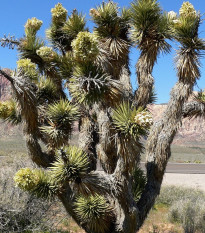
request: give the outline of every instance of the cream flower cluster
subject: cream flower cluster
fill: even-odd
[[[74,55],[74,57],[78,60],[91,60],[91,61],[95,59],[99,52],[98,48],[98,44],[96,36],[89,32],[79,32],[75,40],[73,40],[71,44],[73,49]]]
[[[30,59],[21,59],[17,61],[17,68],[19,69],[23,69],[25,71],[30,71],[34,70],[32,71],[36,70],[36,65],[33,63],[32,63]]]
[[[197,14],[196,10],[195,10],[193,5],[191,3],[187,2],[183,2],[182,6],[179,11],[180,16],[184,17],[191,16],[195,17]]]
[[[38,178],[33,170],[29,168],[22,168],[16,173],[14,177],[14,181],[16,185],[17,186],[22,189],[26,191],[32,190],[37,184],[39,179]]]
[[[153,123],[153,119],[150,113],[146,111],[142,111],[144,112],[137,113],[137,114],[134,119],[135,123],[136,123],[140,126],[143,127],[150,127]]]
[[[39,49],[38,49],[36,53],[38,54],[36,55],[38,55],[46,61],[50,61],[51,60],[55,57],[56,53],[53,51],[51,47],[44,46],[42,47]]]
[[[26,31],[30,29],[36,32],[38,31],[43,23],[43,21],[36,19],[38,18],[33,17],[33,18],[27,20],[27,21],[25,25],[25,27]]]
[[[171,20],[176,20],[177,18],[177,13],[173,11],[169,11],[168,14],[168,18]]]
[[[59,4],[56,4],[54,8],[51,9],[52,17],[53,22],[57,23],[60,22],[65,22],[67,17],[67,10],[63,7],[61,3],[57,3]]]

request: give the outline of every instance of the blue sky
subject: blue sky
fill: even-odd
[[[60,1],[70,14],[75,7],[79,11],[85,14],[88,21],[87,23],[91,30],[93,25],[89,20],[89,9],[101,4],[101,0],[37,0],[10,0],[1,2],[0,25],[0,37],[2,37],[9,34],[14,35],[18,38],[22,37],[24,33],[24,25],[28,18],[36,17],[44,22],[38,36],[45,37],[45,31],[49,26],[51,18],[50,9]],[[174,60],[176,45],[172,43],[173,48],[170,54],[165,56],[161,55],[158,60],[153,72],[153,75],[155,79],[155,86],[158,97],[157,103],[164,103],[169,101],[169,93],[177,79],[175,67]],[[0,47],[0,67],[7,67],[13,69],[16,67],[17,54],[16,50],[8,50],[10,49]],[[184,0],[160,0],[160,4],[163,10],[168,11],[172,10],[177,12]],[[136,87],[135,65],[139,55],[135,47],[131,52],[131,66],[133,87]],[[204,89],[205,87],[205,73],[204,69],[205,65],[205,58],[202,61],[202,77],[197,83],[195,90]],[[203,15],[205,12],[205,0],[189,0],[194,5],[195,9],[200,11]],[[127,0],[118,0],[119,6],[129,6],[131,1]],[[205,21],[201,26],[200,30],[201,32],[200,36],[205,39]]]

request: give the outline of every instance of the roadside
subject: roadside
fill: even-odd
[[[163,186],[172,185],[183,187],[188,187],[196,189],[200,189],[204,191],[205,191],[205,174],[188,174],[170,173],[165,173],[165,175],[163,181]]]

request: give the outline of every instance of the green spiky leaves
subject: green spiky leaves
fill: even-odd
[[[133,181],[132,187],[132,191],[134,198],[136,202],[140,199],[142,192],[145,187],[147,181],[146,176],[141,168],[137,167],[136,167],[133,172],[132,175],[132,183]]]
[[[137,140],[140,136],[146,135],[147,131],[152,123],[153,123],[151,115],[146,111],[140,108],[138,110],[134,107],[130,106],[130,104],[124,102],[118,106],[113,112],[113,123],[115,127],[120,133],[126,137],[130,136]]]
[[[58,148],[63,145],[66,144],[71,133],[73,123],[78,119],[79,114],[78,107],[71,104],[69,100],[63,100],[61,99],[60,101],[55,103],[48,106],[47,116],[49,125],[41,127],[41,131],[47,135],[49,137],[50,141],[49,143],[52,148]]]
[[[53,100],[54,96],[55,97],[57,98],[57,94],[58,95],[56,86],[53,81],[49,78],[41,77],[37,85],[38,87],[37,97],[39,101],[46,102],[44,101],[49,101],[49,102]]]
[[[119,82],[113,79],[99,68],[90,64],[86,65],[82,66],[84,67],[77,67],[72,78],[71,77],[70,82],[68,85],[71,96],[76,99],[79,103],[90,104],[104,100],[109,105],[119,101],[121,93],[121,86]]]
[[[182,5],[182,6],[179,11],[179,17],[175,20],[174,21],[173,27],[174,29],[176,39],[184,46],[188,47],[193,46],[196,41],[192,41],[192,40],[196,40],[198,36],[198,30],[200,23],[200,14],[196,12],[196,11],[193,6],[193,5],[188,2],[184,2]]]
[[[173,27],[175,39],[180,42],[181,46],[177,52],[177,56],[176,59],[178,75],[179,79],[188,79],[193,82],[200,77],[200,73],[199,66],[200,68],[200,63],[199,59],[202,53],[201,51],[205,50],[205,45],[204,40],[198,37],[198,31],[201,20],[201,16],[199,12],[198,14],[191,3],[187,2],[184,2],[179,12],[179,16],[174,22]]]
[[[64,8],[62,6],[59,2],[52,10],[52,22],[51,26],[46,32],[47,37],[54,47],[55,48],[63,52],[64,53],[71,50],[72,49],[71,44],[72,40],[76,38],[77,34],[82,31],[85,31],[85,17],[84,17],[76,11],[72,11],[74,12],[69,16],[67,21],[66,22],[67,14],[67,10]]]
[[[82,150],[75,146],[68,146],[70,147],[66,147],[62,150],[60,150],[57,156],[56,162],[53,163],[51,169],[50,167],[52,179],[58,184],[62,183],[66,181],[74,181],[77,179],[81,179],[82,176],[86,174],[88,169],[89,161],[87,156]]]
[[[108,51],[115,59],[123,56],[128,52],[129,46],[129,40],[128,35],[130,15],[129,16],[129,11],[124,9],[120,14],[119,9],[119,7],[114,2],[110,1],[102,4],[95,9],[90,9],[90,14],[93,19],[93,20],[97,26],[95,28],[95,32],[100,39],[100,46],[104,49]]]
[[[134,42],[138,45],[140,49],[151,54],[147,56],[156,57],[159,52],[163,52],[168,53],[170,50],[170,45],[164,40],[172,38],[172,33],[170,21],[169,17],[165,14],[163,14],[161,8],[156,0],[141,0],[135,1],[131,4],[131,19],[133,28],[132,31],[132,38]]]
[[[75,209],[76,213],[83,224],[87,224],[92,233],[104,233],[108,230],[110,222],[109,220],[111,216],[111,209],[109,204],[105,198],[105,197],[95,194],[97,195],[86,197],[82,197],[82,196],[78,198],[77,199],[75,203]]]
[[[44,170],[38,169],[22,168],[15,174],[14,179],[15,184],[20,188],[25,191],[27,191],[35,195],[40,198],[50,199],[53,198],[56,193],[57,190],[53,182],[48,175]]]
[[[81,32],[85,31],[85,27],[86,23],[85,18],[82,14],[79,13],[75,10],[68,18],[68,20],[67,20],[62,28],[62,31],[65,33],[66,37],[69,41],[71,41],[76,38],[79,32]]]

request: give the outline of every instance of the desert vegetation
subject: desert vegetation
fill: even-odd
[[[204,116],[204,92],[199,93],[191,103],[186,103],[200,74],[200,61],[205,49],[204,40],[200,38],[199,27],[202,22],[200,12],[195,10],[193,5],[187,1],[183,3],[178,13],[172,12],[165,13],[156,0],[138,0],[131,3],[130,9],[120,9],[117,4],[111,1],[105,2],[89,11],[95,26],[92,33],[87,29],[85,17],[75,9],[69,16],[64,7],[59,3],[51,9],[52,21],[46,32],[50,47],[46,46],[46,42],[38,37],[37,33],[43,22],[35,17],[28,20],[25,25],[25,36],[19,39],[12,37],[4,37],[1,41],[2,47],[17,48],[19,55],[16,70],[9,72],[2,70],[0,72],[11,84],[13,91],[13,99],[0,103],[0,117],[5,120],[17,125],[23,122],[28,154],[35,165],[21,168],[17,171],[14,177],[15,184],[22,190],[36,197],[51,201],[57,199],[62,203],[66,211],[86,233],[134,233],[141,228],[148,214],[153,207],[156,199],[160,192],[162,182],[167,163],[171,155],[170,146],[183,117]],[[160,121],[154,122],[151,114],[146,107],[155,100],[153,70],[159,55],[169,53],[171,49],[170,40],[177,42],[178,48],[175,60],[178,80],[171,91],[170,100]],[[131,47],[137,47],[140,53],[136,66],[138,88],[134,91],[130,82],[129,53]],[[79,136],[77,145],[70,144],[70,139],[77,121]],[[143,150],[146,155],[146,176],[139,168],[139,164]],[[189,213],[186,209],[176,214],[177,221],[181,221],[186,231],[186,223],[181,216]],[[146,148],[142,145],[142,137],[147,139]],[[198,230],[203,220],[194,228]],[[172,212],[176,212],[173,206]]]

